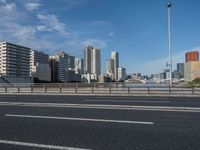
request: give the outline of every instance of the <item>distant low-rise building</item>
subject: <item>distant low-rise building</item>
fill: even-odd
[[[78,74],[83,74],[83,67],[84,69],[83,64],[83,59],[81,58],[75,58],[75,73]]]
[[[37,78],[38,80],[45,81],[51,81],[51,72],[49,62],[49,55],[44,53],[45,52],[40,52],[35,50],[31,50],[30,59],[30,76],[34,78]]]
[[[122,67],[118,67],[118,81],[125,81],[126,79],[126,69]]]
[[[174,79],[181,79],[181,74],[178,70],[174,70],[173,75],[174,75]]]
[[[81,77],[81,81],[84,82],[89,83],[93,82],[97,82],[98,80],[98,76],[95,74],[91,74],[87,73],[89,74],[82,74]]]
[[[177,70],[180,74],[180,78],[184,78],[184,63],[178,63],[177,66]]]
[[[184,68],[184,77],[185,81],[191,81],[197,78],[200,78],[200,62],[198,61],[192,61],[185,63]]]
[[[185,62],[187,63],[188,62],[195,61],[199,61],[199,52],[197,51],[190,51],[189,53],[188,51],[185,55]]]
[[[106,72],[109,77],[113,80],[115,79],[114,72],[114,60],[112,59],[107,59],[106,62]]]
[[[58,66],[59,62],[58,58],[54,57],[56,56],[51,56],[49,57],[49,61],[51,72],[51,81],[52,83],[56,83],[59,82],[58,73]]]
[[[55,79],[50,79],[53,80],[56,82],[67,82],[67,78],[68,64],[68,54],[67,54],[64,52],[59,52],[57,53],[53,56],[51,56],[49,57],[50,61],[50,63],[53,63],[49,65],[52,67],[52,66],[56,66],[52,69],[50,70],[54,72],[50,74],[52,75],[56,75],[54,76],[52,76],[50,77]],[[54,65],[57,63],[57,66]],[[57,73],[57,75],[54,74]],[[58,78],[55,78],[56,76]]]
[[[152,75],[152,80],[158,83],[160,83],[163,77],[161,77],[165,74],[159,73],[155,74]]]

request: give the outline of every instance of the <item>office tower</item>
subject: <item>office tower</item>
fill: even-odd
[[[185,62],[184,67],[184,80],[187,81],[191,81],[195,79],[200,77],[200,67],[199,56],[199,52],[197,51],[190,51],[192,52],[187,52],[185,55],[186,64]]]
[[[180,79],[181,78],[181,74],[178,70],[174,70],[173,75],[174,73],[174,79]]]
[[[118,81],[125,81],[126,77],[126,69],[122,67],[118,67]]]
[[[73,70],[75,69],[75,56],[70,56],[69,54],[68,59],[68,69]]]
[[[100,60],[100,50],[95,48],[91,50],[93,51],[92,52],[91,55],[92,53],[91,62],[91,73],[96,75],[100,75],[101,74],[100,67],[101,69],[100,65],[101,67]]]
[[[115,60],[114,61],[114,79],[117,80],[118,80],[118,74],[119,60],[119,56],[118,52],[114,51],[111,53],[111,59]]]
[[[54,83],[58,82],[59,81],[58,76],[58,65],[59,61],[58,58],[57,60],[55,56],[51,56],[49,57],[49,61],[51,72],[51,82]]]
[[[187,81],[191,81],[197,78],[200,78],[200,62],[198,61],[192,61],[185,63],[184,68],[184,80]]]
[[[195,61],[199,61],[199,52],[197,51],[190,51],[192,52],[187,52],[185,55],[185,62],[187,63],[188,62]]]
[[[88,73],[91,74],[91,55],[93,47],[91,46],[89,46],[85,48],[84,51],[84,73]]]
[[[113,74],[114,76],[114,60],[112,59],[107,59],[106,62],[106,72],[109,77],[113,80],[114,78]]]
[[[55,56],[50,56],[50,61],[51,63],[55,63],[56,65],[56,61],[58,63],[57,66],[57,74],[58,78],[57,76],[58,82],[62,81],[60,82],[66,82],[67,80],[68,63],[68,54],[67,54],[64,52],[58,52],[60,53],[56,53]],[[51,73],[52,76],[55,73]],[[53,64],[50,65],[53,66]],[[54,71],[53,68],[52,71]],[[50,77],[53,78],[53,76]]]
[[[100,58],[101,60],[100,54],[100,50],[92,47],[93,46],[89,46],[85,48],[84,51],[84,73],[94,74],[96,75],[100,75],[101,71],[101,67],[100,60],[101,62]]]
[[[47,81],[51,81],[51,75],[49,63],[49,55],[42,52],[37,51],[33,50],[31,50],[30,61],[30,76],[34,78],[36,78],[40,80]]]
[[[183,78],[184,76],[184,63],[177,63],[177,71],[180,73],[180,77]]]
[[[2,76],[11,77],[16,78],[14,77],[21,78],[29,78],[30,76],[30,48],[29,48],[6,42],[2,42],[1,44],[0,42],[0,73]],[[14,80],[13,82],[15,82]]]
[[[81,58],[75,58],[75,73],[78,74],[83,74],[83,59]]]

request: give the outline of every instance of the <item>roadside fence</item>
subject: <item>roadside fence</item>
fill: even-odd
[[[145,84],[137,85],[131,84],[133,85],[122,83],[57,83],[33,84],[21,84],[17,83],[15,84],[0,84],[0,94],[11,93],[19,93],[23,94],[29,93],[46,94],[50,93],[55,94],[72,94],[77,95],[75,94],[98,95],[182,95],[180,96],[189,95],[199,95],[200,97],[200,88],[196,88],[174,87],[170,87],[167,85],[151,85]]]

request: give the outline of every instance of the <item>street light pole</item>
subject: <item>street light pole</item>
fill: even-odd
[[[170,78],[170,87],[172,87],[172,60],[171,45],[171,8],[172,4],[169,2],[167,6],[168,8],[168,41],[169,55],[169,64]]]

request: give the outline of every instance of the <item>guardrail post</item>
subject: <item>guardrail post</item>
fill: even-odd
[[[148,94],[150,94],[150,87],[148,87]]]
[[[18,93],[20,93],[20,88],[18,86]]]
[[[171,87],[169,87],[169,94],[171,94]]]
[[[31,87],[31,93],[33,93],[33,87]]]
[[[7,87],[5,87],[5,93],[7,93]]]
[[[192,87],[192,93],[194,96],[194,87]]]
[[[45,84],[43,84],[43,85],[45,92],[46,94],[47,92],[47,88]]]
[[[62,87],[60,83],[59,86],[60,91],[59,89],[60,93],[62,93]]]
[[[94,94],[94,88],[92,86],[92,94]]]
[[[130,94],[130,87],[128,87],[128,94]]]
[[[109,94],[111,94],[111,87],[109,87]]]
[[[75,93],[77,93],[77,87],[75,85]]]

